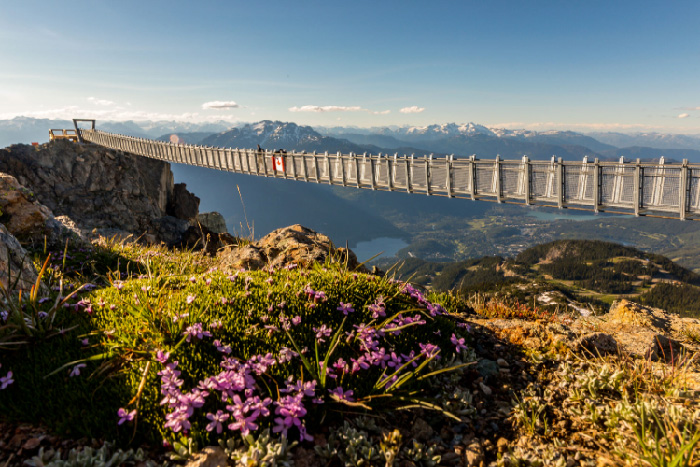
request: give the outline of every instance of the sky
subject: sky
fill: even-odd
[[[700,133],[700,1],[688,1],[450,1],[254,1],[67,1],[0,0],[0,120],[21,116],[48,118],[95,118],[105,120],[161,120],[250,122],[268,119],[318,126],[420,126],[437,123],[472,122],[494,127],[546,130]]]

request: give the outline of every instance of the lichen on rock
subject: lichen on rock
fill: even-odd
[[[303,266],[308,266],[314,263],[323,263],[329,258],[333,260],[342,262],[347,261],[348,268],[352,270],[359,268],[363,272],[368,272],[365,268],[359,265],[355,254],[349,249],[335,247],[329,237],[297,224],[291,226],[275,230],[257,242],[241,247],[228,248],[220,252],[219,256],[222,267],[234,270],[243,268],[247,270],[258,270],[267,266],[277,268],[292,264]]]

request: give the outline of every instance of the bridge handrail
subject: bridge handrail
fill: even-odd
[[[526,156],[519,160],[488,160],[450,156],[382,154],[358,154],[289,152],[279,153],[263,150],[212,147],[150,140],[131,136],[109,133],[94,129],[79,129],[82,140],[106,147],[160,160],[246,174],[384,191],[396,191],[446,197],[554,207],[682,219],[700,218],[700,164],[666,163],[662,157],[659,163],[627,162],[622,158],[617,162],[584,159],[580,162],[566,161],[553,156],[549,161],[531,160]]]

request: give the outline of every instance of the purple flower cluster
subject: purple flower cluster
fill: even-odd
[[[120,425],[127,421],[132,421],[134,418],[136,414],[136,410],[132,410],[131,412],[127,412],[124,408],[119,408],[118,412],[119,422],[118,420],[118,425]]]
[[[308,283],[302,291],[307,295],[308,299],[313,300],[314,303],[318,303],[327,301],[328,299],[324,291],[316,291],[311,288]]]
[[[232,348],[231,347],[227,345],[223,345],[220,341],[221,340],[216,340],[212,343],[217,349],[218,351],[228,355],[232,352]]]
[[[401,333],[401,329],[409,326],[418,325],[423,325],[427,323],[420,314],[417,314],[412,317],[404,317],[400,313],[395,319],[385,325],[383,329],[387,334],[397,335]]]
[[[375,300],[375,302],[367,306],[368,310],[372,313],[371,317],[375,319],[377,318],[386,316],[385,310],[386,306],[384,301],[384,297],[380,295]]]
[[[326,338],[330,336],[332,332],[332,328],[328,327],[324,324],[322,326],[318,328],[314,327],[312,328],[313,330],[316,334],[316,340],[320,343],[326,342],[324,338]]]
[[[0,377],[0,390],[4,390],[5,389],[14,382],[13,376],[13,372],[12,371],[8,371],[8,372],[4,377]],[[0,367],[2,367],[2,364],[0,364]]]
[[[338,399],[350,402],[354,402],[354,397],[353,399],[354,391],[352,390],[344,390],[341,386],[329,391],[332,395],[333,394],[338,397]]]
[[[338,311],[342,311],[345,316],[349,315],[348,314],[348,313],[352,313],[355,311],[351,303],[346,303],[340,302],[340,306],[336,308]]]
[[[274,401],[270,398],[259,395],[254,375],[261,375],[278,362],[271,354],[253,356],[249,361],[242,362],[233,358],[226,358],[221,362],[222,372],[202,380],[190,393],[182,391],[183,380],[179,378],[181,372],[177,370],[178,362],[174,361],[166,364],[158,374],[161,378],[161,392],[164,396],[161,402],[172,410],[166,415],[166,422],[164,426],[174,432],[187,432],[191,426],[190,420],[196,410],[202,408],[206,399],[213,394],[218,394],[218,398],[225,406],[225,410],[218,409],[205,415],[209,422],[206,426],[206,431],[215,431],[220,434],[226,428],[231,431],[239,431],[244,435],[258,428],[261,419],[272,416],[271,407],[274,407],[274,422],[273,431],[288,434],[289,430],[296,427],[302,440],[310,440],[314,439],[306,432],[303,418],[307,413],[303,399],[307,397],[315,397],[315,381],[307,382],[288,380],[287,388],[279,391],[285,395]],[[168,355],[160,352],[156,359],[162,361]]]
[[[187,327],[183,334],[186,336],[186,341],[190,342],[192,337],[196,337],[196,338],[201,340],[205,337],[210,337],[212,336],[211,332],[203,330],[202,323],[195,323],[192,325]]]
[[[454,343],[455,347],[455,352],[459,353],[467,348],[465,344],[465,339],[463,338],[459,338],[453,333],[450,339],[453,345]]]
[[[70,377],[79,376],[80,374],[80,370],[85,367],[86,367],[86,364],[82,363],[79,363],[73,367],[69,374]]]
[[[400,291],[414,299],[420,304],[424,306],[428,309],[430,316],[434,317],[440,315],[446,314],[446,311],[442,305],[438,304],[434,304],[427,300],[423,292],[417,289],[409,283],[405,283]]]
[[[353,379],[361,377],[356,373],[373,369],[382,376],[378,383],[389,389],[401,378],[417,368],[421,361],[440,359],[441,348],[431,343],[418,342],[416,349],[406,353],[399,352],[387,338],[399,334],[408,327],[426,325],[425,313],[412,316],[397,315],[388,322],[380,324],[375,322],[354,324],[351,332],[346,332],[345,343],[355,349],[355,357],[316,362],[318,373],[325,376],[320,378],[322,391],[317,392],[317,380],[305,381],[289,376],[284,389],[280,388],[277,396],[262,391],[269,385],[258,384],[261,378],[269,378],[269,370],[276,365],[285,365],[299,357],[299,353],[283,346],[275,357],[271,353],[255,355],[246,361],[231,357],[232,349],[217,339],[212,343],[222,355],[219,373],[206,378],[189,391],[184,390],[177,361],[170,361],[170,355],[161,351],[156,352],[156,360],[164,366],[158,374],[161,378],[162,403],[168,410],[164,426],[175,433],[190,431],[192,417],[197,413],[207,420],[206,430],[220,434],[225,430],[238,431],[245,435],[272,421],[273,432],[288,436],[290,431],[297,433],[301,440],[312,440],[306,429],[304,419],[307,414],[307,403],[322,404],[330,398],[338,402],[355,402],[356,396],[352,389],[346,389]],[[267,312],[254,327],[265,330],[271,335],[283,329],[288,332],[301,323],[301,316],[288,317],[283,313],[292,311],[285,302],[278,304],[272,300]],[[447,313],[444,308],[427,300],[423,292],[408,284],[402,284],[400,292],[414,300],[433,317]],[[297,293],[297,298],[305,295],[309,302],[308,307],[313,307],[328,300],[325,292],[314,290],[310,283]],[[386,299],[380,294],[373,302],[365,306],[373,319],[387,318]],[[193,323],[183,332],[187,342],[213,336],[199,323]],[[335,332],[328,324],[312,327],[317,344],[325,342]],[[347,316],[355,311],[352,303],[340,302],[336,310]],[[458,353],[466,347],[465,339],[452,334],[451,341]],[[120,422],[131,420],[134,416],[124,410],[120,415]],[[246,292],[254,279],[247,274],[243,279]],[[220,321],[211,325],[211,329],[220,329],[222,325]],[[238,280],[237,274],[228,278],[234,282]],[[267,282],[273,283],[273,269]],[[336,381],[328,386],[326,377]],[[192,303],[196,296],[190,296],[187,303]],[[298,352],[305,353],[309,350],[305,347]],[[222,304],[230,303],[225,299],[221,299]]]

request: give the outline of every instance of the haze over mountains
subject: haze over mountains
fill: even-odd
[[[623,156],[630,158],[656,159],[662,155],[677,160],[687,158],[692,162],[700,162],[700,135],[682,135],[651,133],[626,134],[620,133],[592,133],[588,135],[570,131],[546,131],[542,132],[493,128],[474,123],[457,124],[453,123],[419,126],[357,128],[353,127],[312,127],[286,122],[264,120],[256,123],[242,123],[234,127],[228,122],[199,123],[168,121],[97,121],[98,129],[141,137],[164,139],[175,133],[187,143],[237,147],[255,147],[259,144],[266,149],[284,149],[301,151],[382,152],[452,154],[459,156],[476,155],[481,158],[492,158],[497,154],[504,158],[519,158],[526,155],[534,159],[547,159],[554,155],[569,160],[581,159],[585,155],[607,159]],[[16,143],[44,142],[48,140],[48,128],[72,128],[72,121],[17,117],[10,120],[0,120],[0,148]]]
[[[119,122],[97,120],[97,127],[102,130],[115,133],[147,138],[155,138],[167,133],[196,132],[203,132],[207,134],[216,133],[228,129],[231,125],[226,122],[198,123],[167,121],[127,121]],[[0,149],[12,144],[21,143],[28,144],[32,142],[44,143],[48,141],[49,136],[48,129],[68,129],[73,128],[73,120],[40,119],[25,117],[16,117],[10,120],[0,120]]]

